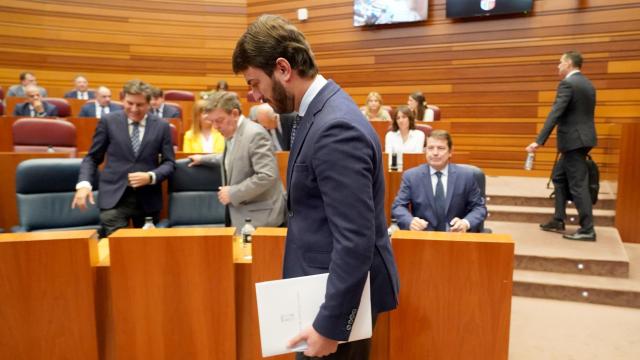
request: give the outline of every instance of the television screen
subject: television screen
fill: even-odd
[[[354,26],[389,24],[422,21],[427,19],[428,0],[354,0],[354,18],[353,22]]]
[[[524,13],[531,11],[533,4],[533,0],[447,0],[446,5],[446,16],[449,18],[456,18],[480,16],[499,15],[505,14]]]

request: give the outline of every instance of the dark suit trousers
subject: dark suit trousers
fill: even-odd
[[[586,160],[586,156],[591,148],[586,147],[564,152],[563,152],[553,171],[552,179],[555,187],[555,219],[560,220],[564,220],[566,216],[566,203],[569,198],[569,192],[578,212],[580,226],[582,230],[591,230],[593,226],[592,204],[588,186],[588,170]]]
[[[339,344],[336,352],[324,357],[310,357],[306,356],[302,353],[296,353],[296,360],[368,360],[370,356],[371,342],[371,338],[357,341]],[[377,319],[377,315],[372,316],[372,328],[375,328],[375,324]]]
[[[120,228],[128,227],[130,219],[134,228],[140,228],[144,225],[145,217],[152,216],[155,224],[159,221],[159,212],[149,213],[145,213],[137,197],[136,190],[128,186],[123,195],[114,208],[101,210],[100,215],[101,228],[99,234],[101,238],[106,237]]]

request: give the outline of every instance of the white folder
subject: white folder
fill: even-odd
[[[312,324],[324,300],[325,296],[328,273],[316,275],[256,283],[256,291],[261,343],[263,357],[272,356],[292,352],[304,351],[308,348],[305,343],[298,344],[294,349],[287,348],[288,341],[297,335],[304,329]],[[370,280],[368,275],[355,319],[352,325],[349,342],[372,337],[372,328],[370,290]],[[345,327],[348,322],[345,318]]]

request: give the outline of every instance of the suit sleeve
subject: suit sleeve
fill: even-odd
[[[87,181],[92,182],[95,177],[98,167],[104,160],[105,154],[110,143],[109,134],[107,127],[106,120],[103,118],[98,121],[94,134],[91,147],[89,151],[82,161],[78,181]]]
[[[88,108],[87,106],[83,106],[80,111],[79,115],[77,116],[82,117],[91,117],[88,112]]]
[[[556,99],[541,131],[536,140],[536,143],[543,145],[545,144],[553,129],[557,124],[560,117],[561,117],[570,101],[572,96],[572,86],[568,81],[564,80],[558,85]]]
[[[249,151],[250,165],[254,174],[237,184],[231,185],[230,194],[231,203],[235,206],[237,206],[256,197],[270,188],[277,185],[278,179],[278,169],[277,162],[272,150],[271,141],[266,132],[256,132],[250,141],[249,146]]]
[[[171,136],[171,132],[169,124],[170,123],[159,120],[160,124],[162,124],[162,134],[161,157],[161,161],[159,165],[156,169],[152,170],[156,176],[156,183],[160,183],[165,179],[172,174],[175,168],[175,155]]]
[[[409,205],[411,202],[411,183],[409,177],[409,173],[406,172],[403,174],[401,186],[392,205],[392,217],[396,219],[400,228],[400,229],[407,230],[409,229],[413,216],[409,210]]]
[[[468,193],[467,207],[466,211],[467,215],[463,218],[468,221],[470,225],[470,229],[477,230],[479,225],[486,219],[487,214],[487,210],[485,200],[481,193],[479,186],[475,180],[471,178],[470,186],[470,190]]]
[[[58,109],[55,105],[51,105],[50,103],[50,107],[47,116],[51,116],[53,117],[58,116]]]
[[[333,121],[318,130],[318,135],[312,149],[314,154],[311,167],[316,177],[324,208],[317,211],[324,211],[332,237],[332,251],[330,257],[329,272],[324,303],[322,304],[313,324],[314,329],[323,336],[337,340],[346,340],[350,332],[344,328],[345,320],[358,309],[367,274],[371,267],[375,245],[375,207],[373,195],[373,175],[380,164],[375,145],[358,129],[354,127],[348,119]]]

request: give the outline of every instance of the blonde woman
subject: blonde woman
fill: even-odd
[[[383,108],[383,104],[381,95],[377,92],[370,92],[367,97],[366,104],[362,111],[365,116],[370,120],[381,120],[388,121],[392,119],[388,111]]]
[[[183,149],[184,152],[195,153],[223,153],[225,145],[225,140],[221,133],[213,127],[213,120],[203,114],[205,108],[208,102],[205,100],[197,100],[193,109],[193,120],[191,125],[191,129],[184,134]]]

